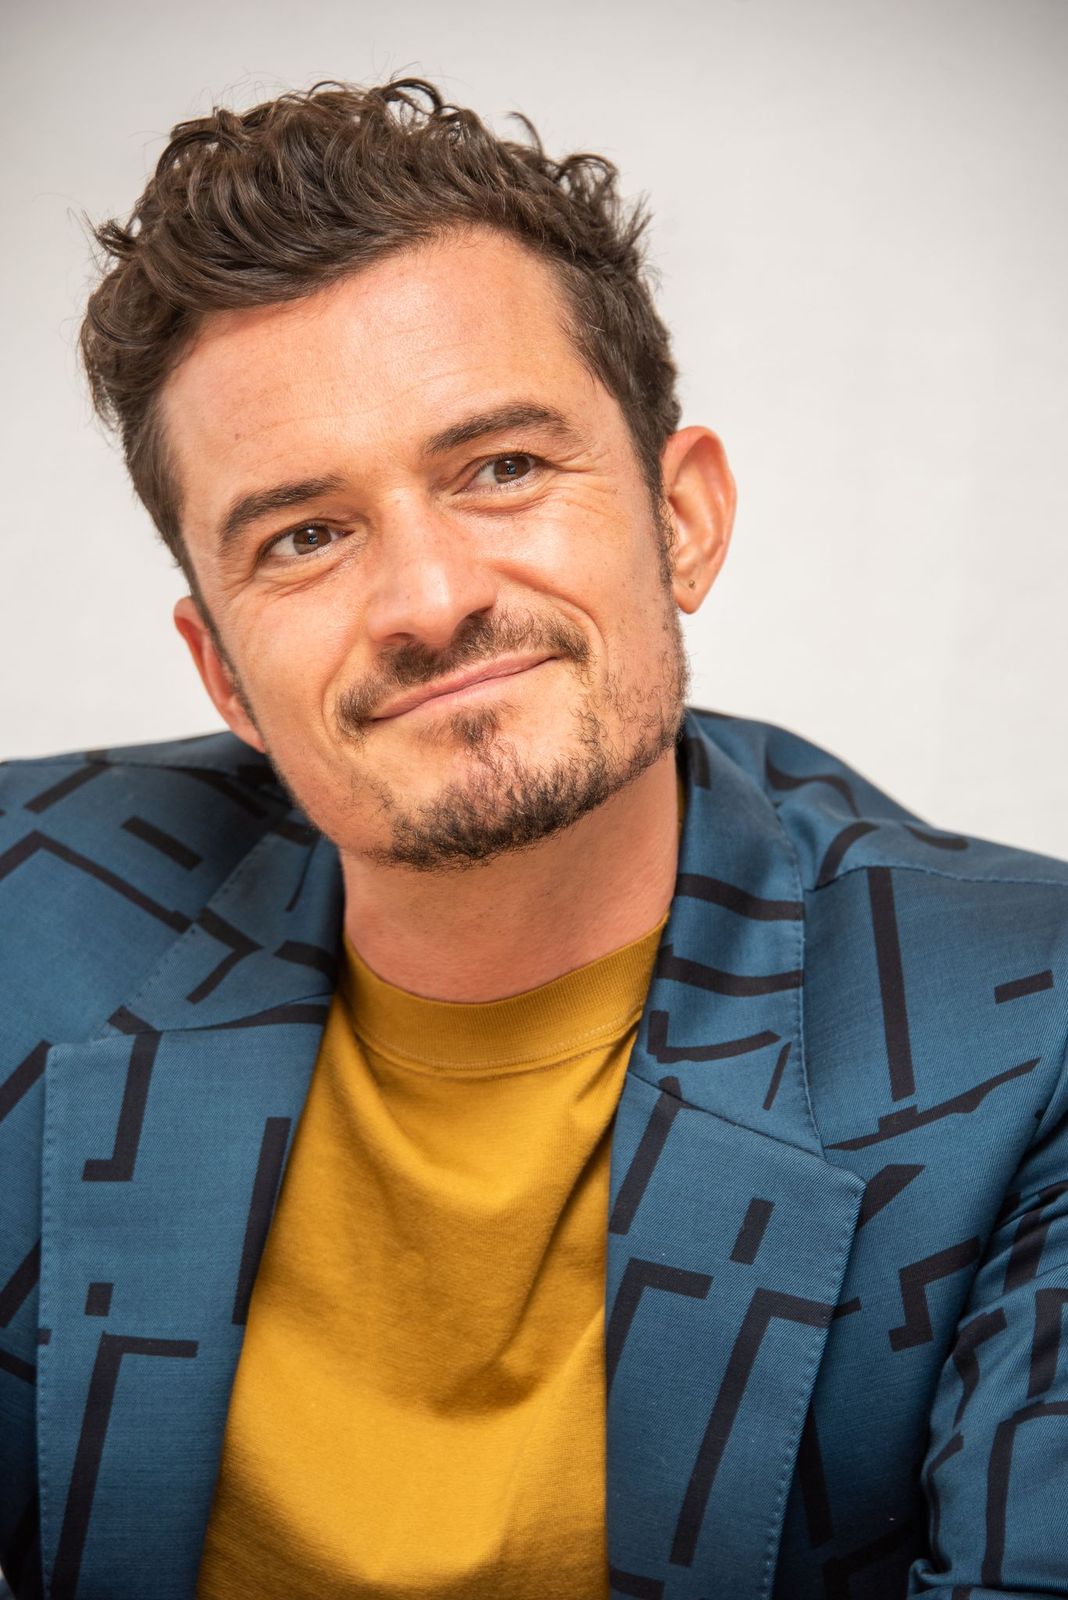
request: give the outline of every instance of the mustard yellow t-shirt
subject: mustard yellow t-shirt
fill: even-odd
[[[580,1600],[608,1599],[605,1511],[604,1289],[611,1126],[664,922],[642,939],[541,987],[497,1002],[460,1004],[424,1000],[381,981],[349,947],[253,1292],[200,1573],[197,1600],[244,1600],[269,1593],[291,1600]]]

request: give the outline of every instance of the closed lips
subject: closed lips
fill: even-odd
[[[401,715],[422,705],[501,678],[515,676],[555,658],[547,653],[534,656],[499,658],[490,664],[472,668],[462,673],[458,673],[409,693],[388,704],[386,708],[374,716],[373,720],[387,720]]]

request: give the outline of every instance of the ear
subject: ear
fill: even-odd
[[[729,546],[736,504],[736,487],[719,437],[706,427],[691,426],[672,435],[665,446],[661,458],[664,492],[676,537],[671,554],[673,575],[672,586],[676,603],[685,614],[698,610],[720,571]]]
[[[185,596],[177,602],[173,613],[175,625],[188,647],[208,694],[220,715],[234,734],[260,753],[265,753],[265,744],[252,718],[251,712],[227,663],[221,654],[213,634],[191,596]]]

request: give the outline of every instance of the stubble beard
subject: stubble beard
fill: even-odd
[[[375,863],[427,872],[464,871],[542,842],[568,828],[632,782],[676,743],[690,674],[677,613],[665,595],[663,649],[656,683],[649,689],[625,689],[614,679],[595,692],[582,663],[565,663],[565,670],[575,671],[588,686],[575,709],[572,750],[545,765],[525,759],[506,732],[498,708],[483,707],[452,714],[436,736],[447,747],[462,749],[470,757],[469,770],[418,805],[405,805],[403,794],[372,779],[390,827],[389,841],[364,852]]]

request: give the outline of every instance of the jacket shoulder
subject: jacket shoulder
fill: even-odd
[[[706,714],[699,716],[700,732],[762,791],[794,850],[804,889],[804,1030],[807,1071],[817,1122],[827,1150],[867,1178],[892,1155],[923,1163],[925,1149],[937,1150],[939,1162],[984,1163],[994,1210],[1020,1159],[1067,1113],[1068,863],[1027,850],[932,827],[829,751],[775,724]]]
[[[832,752],[777,724],[700,710],[695,713],[702,732],[761,788],[796,850],[805,890],[820,890],[858,868],[908,869],[962,882],[1045,885],[1068,913],[1068,862],[1018,847],[944,829],[926,822]]]
[[[197,918],[211,896],[266,831],[284,824],[290,805],[268,762],[228,733],[200,738],[10,761],[0,765],[0,924],[4,953],[0,965],[0,1070],[43,1041],[74,1037],[100,1025],[165,951]]]
[[[184,770],[213,770],[228,773],[257,787],[269,781],[277,786],[277,779],[267,759],[226,730],[215,733],[162,741],[137,743],[129,745],[78,750],[36,757],[12,757],[0,763],[0,773],[8,781],[22,771],[45,773],[50,768],[79,769],[87,763],[115,767]]]
[[[121,747],[76,751],[47,756],[10,759],[0,763],[0,817],[7,821],[6,840],[25,817],[40,819],[43,827],[59,819],[61,826],[89,828],[106,808],[101,797],[113,804],[121,794],[194,819],[217,811],[222,796],[252,816],[286,799],[269,762],[228,732],[196,737]]]

